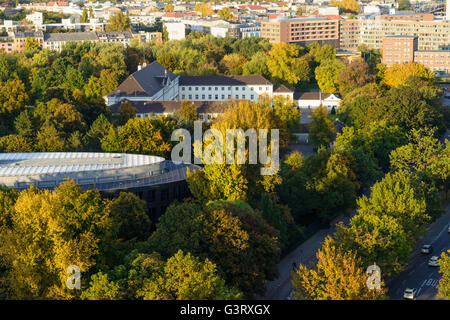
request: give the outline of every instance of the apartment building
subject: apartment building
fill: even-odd
[[[382,62],[388,66],[395,64],[405,64],[414,61],[414,53],[418,48],[418,36],[390,36],[383,39],[382,50],[383,55],[382,58]]]
[[[7,36],[0,36],[0,53],[2,50],[6,53],[9,53],[13,51],[13,49],[14,43],[12,38]]]
[[[46,48],[58,51],[61,51],[63,47],[68,42],[78,42],[91,41],[109,43],[118,43],[124,46],[128,46],[133,38],[132,33],[127,31],[123,32],[81,32],[59,33],[44,33],[40,30],[35,32],[17,32],[13,33],[12,38],[13,39],[12,50],[19,51],[24,51],[26,38],[31,38],[38,42],[41,48]]]
[[[292,43],[302,45],[306,45],[315,42],[323,44],[329,44],[335,47],[339,47],[339,20],[326,17],[312,17],[290,18],[280,17],[275,20],[261,21],[261,37],[268,39],[272,43],[281,42]]]
[[[359,44],[364,44],[371,48],[382,49],[384,39],[390,36],[418,36],[418,50],[439,50],[439,48],[450,43],[450,21],[444,20],[419,21],[387,20],[377,18],[369,20],[340,20],[340,38],[339,40],[341,49],[356,50]]]
[[[44,48],[59,51],[61,51],[64,46],[70,41],[71,42],[99,41],[97,36],[95,32],[74,32],[72,33],[46,33],[44,36]]]
[[[144,32],[142,31],[138,33],[133,33],[133,38],[137,40],[139,44],[153,42],[158,43],[162,43],[162,33],[160,32]]]
[[[433,71],[438,75],[450,75],[450,51],[443,50],[439,50],[421,51],[419,50],[414,52],[414,61],[424,65],[428,68]]]
[[[400,13],[398,14],[380,15],[378,18],[382,20],[393,21],[433,21],[434,19],[434,14],[430,13]]]
[[[418,50],[418,36],[391,36],[383,39],[382,62],[388,66],[395,64],[405,64],[410,62],[414,62],[422,64],[438,75],[446,75],[450,74],[450,51],[446,50]]]
[[[18,51],[24,51],[25,49],[25,43],[27,38],[30,38],[36,41],[42,49],[44,46],[44,33],[41,31],[37,31],[35,32],[14,32],[12,37],[13,39],[13,50]]]

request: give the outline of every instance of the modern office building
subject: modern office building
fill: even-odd
[[[326,17],[306,17],[294,18],[278,17],[278,18],[261,22],[261,37],[268,39],[273,43],[279,42],[292,43],[302,45],[306,45],[315,42],[322,44],[329,44],[335,47],[339,47],[339,20]]]
[[[50,153],[0,153],[0,185],[21,190],[28,189],[31,185],[44,189],[53,189],[68,179],[73,180],[84,189],[97,189],[106,197],[115,197],[122,191],[134,193],[147,202],[150,217],[154,219],[164,212],[165,208],[175,199],[181,199],[189,194],[188,188],[185,180],[187,168],[191,170],[198,169],[198,166],[187,164],[176,164],[161,157],[131,154],[113,153],[66,152],[54,152]]]
[[[431,50],[438,50],[443,46],[450,44],[450,21],[442,20],[423,20],[419,21],[409,20],[389,20],[377,18],[375,19],[360,19],[340,20],[340,49],[355,50],[360,44],[364,44],[371,48],[378,49],[382,49],[384,39],[391,36],[417,36],[418,40],[418,50],[426,51]]]

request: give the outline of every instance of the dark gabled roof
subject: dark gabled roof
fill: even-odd
[[[111,111],[113,114],[117,114],[121,103],[125,101],[128,101],[129,104],[138,110],[138,113],[173,113],[181,108],[182,101],[146,101],[148,102],[140,101],[133,101],[124,100],[121,102],[110,106]],[[229,107],[233,104],[230,100],[226,101],[193,101],[192,102],[196,108],[198,113],[222,113]]]
[[[73,32],[69,33],[48,33],[44,34],[44,40],[47,42],[58,41],[56,42],[67,41],[95,41],[99,40],[95,32]]]
[[[260,75],[254,75],[232,76],[227,76],[216,75],[212,76],[181,76],[179,81],[179,85],[191,85],[195,86],[202,85],[208,86],[215,85],[229,85],[227,86],[233,85],[237,86],[242,85],[272,85],[272,83]]]
[[[320,100],[320,98],[323,100],[327,98],[333,94],[331,93],[326,93],[317,91],[315,92],[295,92],[294,95],[294,100]]]
[[[117,89],[107,94],[107,96],[147,96],[151,97],[163,88],[166,75],[171,81],[179,77],[166,69],[162,65],[155,61],[147,66],[129,76],[125,81],[121,83]]]
[[[293,90],[289,88],[282,84],[280,85],[274,85],[273,90],[274,93],[290,93],[294,92]]]

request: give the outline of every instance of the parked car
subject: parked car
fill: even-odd
[[[417,289],[413,288],[408,288],[406,289],[405,289],[403,297],[405,299],[414,300],[416,296],[417,292]]]
[[[426,254],[430,254],[433,250],[432,246],[430,245],[424,245],[421,250],[422,253]]]

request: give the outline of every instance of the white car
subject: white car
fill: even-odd
[[[438,261],[439,261],[439,257],[437,256],[432,256],[429,261],[428,264],[428,266],[437,267],[439,266]]]
[[[409,288],[405,289],[403,297],[405,299],[414,300],[417,292],[417,289],[413,288]]]

